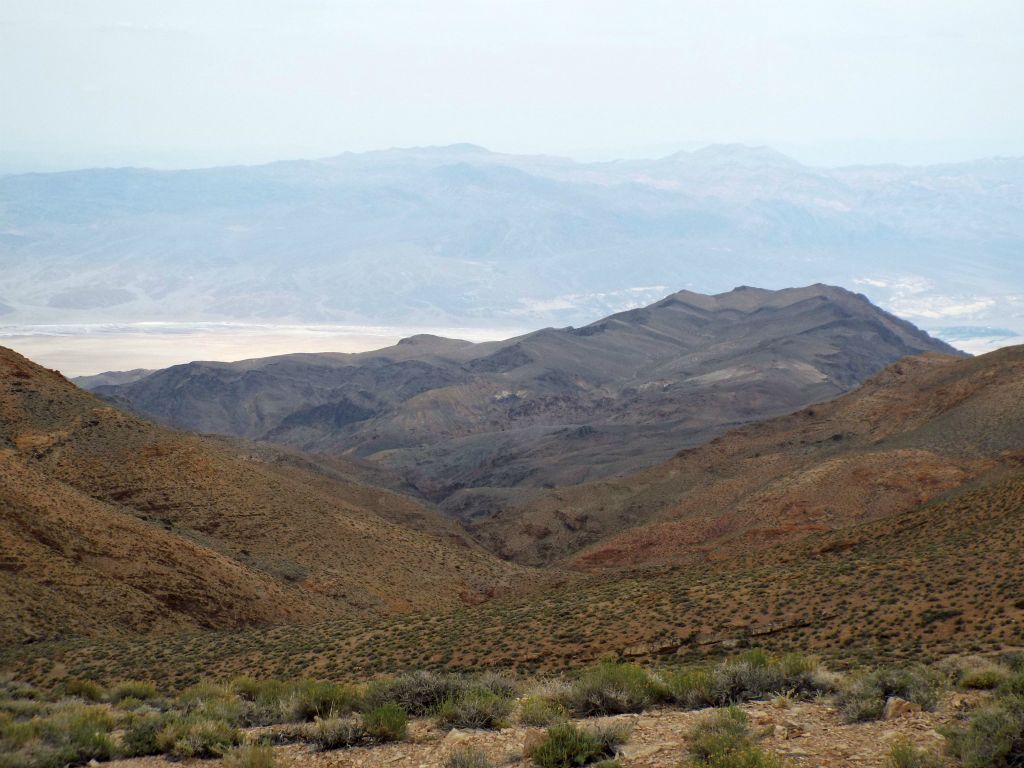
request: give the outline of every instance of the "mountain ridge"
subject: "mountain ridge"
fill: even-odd
[[[96,393],[176,427],[276,442],[320,454],[350,454],[381,464],[451,514],[464,518],[484,517],[516,496],[552,485],[573,484],[646,466],[743,422],[783,413],[845,392],[899,357],[929,350],[957,354],[952,348],[871,304],[865,296],[830,286],[817,285],[779,291],[739,288],[713,297],[678,291],[650,305],[618,313],[578,328],[546,328],[503,341],[475,343],[420,335],[379,351],[351,354],[299,354],[229,363],[197,363],[175,366],[126,384],[97,387]]]

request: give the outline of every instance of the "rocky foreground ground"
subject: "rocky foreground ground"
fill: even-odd
[[[834,705],[828,701],[801,702],[779,699],[742,705],[754,730],[765,735],[760,746],[787,759],[794,766],[847,768],[885,765],[893,744],[904,740],[940,755],[946,742],[937,729],[957,721],[979,697],[978,693],[948,693],[934,712],[914,711],[914,707],[887,720],[853,724],[845,723]],[[450,754],[462,746],[474,746],[484,751],[494,766],[525,768],[532,765],[527,752],[543,730],[518,726],[495,731],[441,730],[428,720],[412,721],[407,742],[315,753],[304,743],[275,746],[277,765],[301,768],[372,768],[376,766],[408,766],[412,768],[442,767]],[[621,749],[619,761],[624,768],[677,768],[686,762],[687,736],[695,724],[707,714],[708,710],[655,710],[633,715],[588,719],[580,724],[628,722],[634,725],[630,739]],[[111,768],[159,768],[169,765],[165,757],[149,757],[111,762]],[[183,768],[210,767],[210,761],[196,760],[175,763]],[[272,729],[255,729],[247,734],[254,739]]]

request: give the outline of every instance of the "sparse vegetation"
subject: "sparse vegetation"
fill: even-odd
[[[158,712],[134,712],[127,718],[123,724],[124,731],[122,736],[121,753],[127,757],[146,756],[160,753],[161,749],[158,741],[158,737],[163,727],[164,717]]]
[[[81,698],[87,701],[98,702],[104,698],[105,692],[103,688],[97,683],[91,680],[75,679],[71,679],[65,686],[65,694],[68,696]]]
[[[227,752],[222,762],[223,768],[275,768],[276,762],[273,750],[269,745],[252,744],[238,747]]]
[[[942,684],[940,674],[920,665],[903,667],[884,667],[856,676],[845,685],[840,692],[840,703],[845,719],[849,722],[854,722],[881,719],[887,700],[891,697],[898,697],[918,705],[924,710],[932,710],[937,703]]]
[[[392,680],[372,684],[366,692],[364,706],[372,709],[388,703],[397,705],[410,716],[423,716],[431,714],[445,701],[457,697],[466,689],[466,682],[461,676],[450,674],[418,671],[400,676]]]
[[[383,743],[406,739],[408,718],[406,712],[396,704],[386,703],[366,712],[363,717],[363,729],[372,740]]]
[[[345,718],[332,718],[318,721],[304,732],[318,751],[326,751],[351,747],[359,743],[365,735],[362,725],[357,718],[349,717]]]
[[[917,747],[905,740],[901,740],[892,745],[884,768],[943,768],[944,763],[941,757],[927,750]]]
[[[156,738],[156,743],[159,751],[180,759],[221,757],[231,748],[241,743],[241,733],[237,727],[224,720],[198,714],[173,717],[166,722]]]
[[[159,693],[155,685],[149,682],[137,681],[125,681],[114,686],[109,692],[107,697],[110,702],[115,703],[119,703],[129,699],[133,699],[142,702],[150,701],[159,697]]]
[[[1016,768],[1024,764],[1024,673],[1017,672],[1002,683],[994,700],[972,712],[966,727],[949,728],[945,733],[949,742],[951,753],[957,757],[965,768]]]
[[[690,764],[694,768],[780,768],[784,765],[781,759],[764,751],[757,746],[755,737],[750,731],[748,717],[735,706],[714,712],[698,723],[690,734],[689,742]]]
[[[0,682],[0,768],[60,768],[96,760],[162,754],[178,759],[222,757],[234,768],[267,768],[274,752],[267,744],[303,742],[320,751],[388,743],[408,737],[408,713],[394,700],[399,697],[443,727],[481,729],[501,728],[514,718],[523,725],[547,727],[543,742],[530,750],[535,767],[615,764],[616,748],[628,738],[629,729],[620,722],[604,727],[568,719],[626,712],[649,706],[708,707],[723,701],[762,698],[792,709],[794,700],[827,694],[841,680],[835,700],[844,718],[852,722],[879,717],[889,696],[898,696],[929,710],[937,703],[943,678],[963,684],[964,677],[995,669],[1000,679],[998,687],[982,686],[983,701],[960,726],[945,730],[950,752],[966,768],[1016,768],[1024,759],[1024,663],[1017,658],[962,657],[935,668],[913,665],[861,669],[841,676],[826,672],[814,658],[753,649],[716,663],[655,670],[609,660],[570,676],[520,684],[497,675],[413,674],[359,686],[299,679],[280,681],[236,678],[228,684],[199,680],[173,697],[140,685],[103,689],[102,702],[92,702],[62,686],[59,700],[24,685]],[[689,761],[694,768],[778,768],[784,762],[763,750],[742,709],[731,705],[702,718],[688,739]],[[938,768],[946,764],[937,753],[900,741],[884,756],[888,768]],[[449,766],[489,766],[483,753],[465,746],[448,753]],[[242,731],[263,719],[276,725],[251,750]],[[439,691],[457,692],[431,707]],[[326,711],[329,716],[307,721],[310,711]]]
[[[360,696],[353,687],[325,682],[309,680],[300,680],[285,687],[284,694],[278,700],[287,703],[287,711],[290,719],[311,721],[317,718],[336,717],[356,711],[360,705]]]
[[[608,661],[584,671],[569,689],[564,703],[574,715],[583,716],[603,715],[638,712],[665,698],[664,688],[642,668],[633,664],[625,664]]]
[[[616,747],[624,743],[629,737],[629,727],[619,725],[600,728],[583,728],[571,723],[561,723],[548,729],[544,741],[539,744],[531,756],[534,765],[538,768],[574,768],[595,763],[615,756]]]
[[[568,715],[567,709],[559,703],[540,696],[531,696],[523,699],[520,704],[519,719],[524,725],[542,727],[548,726],[566,719]]]
[[[512,708],[512,701],[485,688],[470,688],[457,696],[446,700],[437,708],[437,722],[443,727],[490,729],[502,727],[510,713]]]
[[[447,757],[444,764],[445,768],[493,768],[493,764],[489,760],[483,751],[474,747],[462,747],[454,750]]]
[[[78,765],[93,760],[102,761],[111,759],[117,752],[111,732],[115,724],[113,718],[101,708],[70,700],[57,704],[45,717],[34,717],[29,720],[0,720],[0,766],[15,768],[61,768],[66,765]]]

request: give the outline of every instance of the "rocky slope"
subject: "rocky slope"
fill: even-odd
[[[451,607],[484,599],[521,575],[521,571],[480,550],[451,522],[407,498],[347,479],[343,467],[325,467],[280,451],[193,436],[162,428],[113,408],[9,350],[0,348],[0,629],[0,643],[89,634],[104,636],[234,627]]]
[[[894,720],[851,724],[844,722],[834,706],[826,702],[796,702],[782,708],[768,701],[741,705],[754,731],[765,736],[758,743],[764,750],[784,758],[795,768],[854,768],[884,765],[894,744],[909,743],[936,756],[942,754],[946,742],[936,729],[959,724],[965,702],[978,698],[959,694],[946,695],[935,712],[915,712]],[[445,768],[451,755],[470,746],[480,751],[493,765],[511,768],[532,768],[534,762],[523,754],[525,746],[536,743],[543,729],[512,725],[496,731],[457,729],[445,732],[422,720],[412,723],[408,742],[317,753],[303,744],[280,745],[273,750],[279,763],[300,768],[367,768],[385,765],[412,765],[421,768]],[[576,721],[582,727],[618,725],[632,728],[627,742],[619,750],[618,764],[625,768],[679,768],[688,756],[689,736],[695,725],[712,714],[707,710],[650,710],[643,713]],[[166,768],[171,762],[163,757],[147,757],[112,762],[109,768]],[[193,760],[182,763],[187,768],[200,768],[209,761]]]
[[[906,512],[836,530],[811,533],[797,540],[785,538],[759,550],[723,551],[721,556],[692,565],[607,571],[571,576],[526,595],[511,595],[447,613],[341,621],[156,640],[132,638],[25,647],[0,657],[0,665],[22,679],[47,685],[73,676],[108,681],[154,677],[180,687],[202,678],[228,679],[240,674],[270,677],[300,674],[337,679],[356,679],[417,669],[552,671],[575,669],[615,653],[629,659],[672,661],[701,660],[735,646],[757,645],[781,652],[799,649],[842,661],[933,661],[952,654],[994,652],[1019,648],[1024,615],[1024,572],[1020,556],[1024,542],[1024,466],[1018,465],[960,488]]]
[[[524,508],[510,510],[479,526],[478,534],[503,554],[531,563],[567,558],[576,567],[593,568],[698,562],[792,538],[902,514],[957,488],[1020,466],[1024,456],[1024,347],[1011,347],[968,360],[935,355],[904,359],[883,371],[853,393],[782,417],[732,431],[705,445],[683,452],[664,464],[630,476],[550,492]]]
[[[355,355],[293,355],[234,363],[194,363],[163,370],[130,383],[97,387],[97,393],[175,426],[271,441],[323,454],[354,454],[388,468],[428,499],[462,518],[483,517],[543,488],[575,484],[647,466],[742,423],[784,413],[839,395],[903,356],[929,351],[953,353],[953,349],[844,289],[819,285],[778,291],[743,288],[712,297],[681,291],[647,307],[614,315],[581,328],[546,329],[506,341],[478,344],[427,336],[412,337],[391,348]]]

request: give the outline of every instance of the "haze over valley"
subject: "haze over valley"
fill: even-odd
[[[90,365],[67,354],[70,340],[97,334],[96,325],[126,325],[132,334],[161,332],[141,323],[172,323],[181,348],[175,363],[199,359],[244,359],[284,350],[240,327],[235,350],[225,342],[233,324],[275,326],[318,326],[305,334],[305,349],[322,351],[331,326],[353,326],[335,342],[334,352],[369,348],[381,325],[418,331],[465,328],[497,339],[530,328],[584,324],[611,312],[642,306],[677,289],[716,294],[744,283],[769,288],[825,282],[865,293],[880,305],[964,349],[977,352],[1012,343],[1024,333],[1024,284],[1014,259],[1024,245],[1024,162],[1008,158],[926,167],[873,166],[826,169],[807,166],[765,147],[719,145],[654,160],[578,163],[561,157],[501,155],[470,144],[342,155],[321,160],[184,171],[109,169],[0,177],[1,334],[70,367],[71,375],[155,366],[129,335],[113,336],[109,366]],[[390,333],[378,346],[410,333]]]

